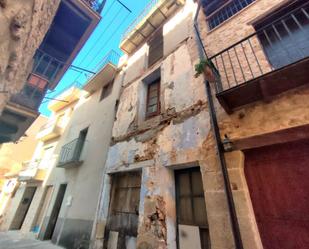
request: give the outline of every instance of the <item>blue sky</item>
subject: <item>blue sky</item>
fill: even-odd
[[[151,0],[119,0],[124,4],[132,11],[131,13],[126,9],[116,0],[107,0],[104,8],[101,14],[102,18],[100,22],[72,64],[89,70],[94,70],[99,62],[103,59],[108,52],[113,49],[121,55],[123,54],[119,47],[121,36],[124,31],[134,20]],[[70,68],[63,77],[54,91],[46,96],[52,97],[68,86],[76,81],[83,84],[87,81],[86,75],[75,71]],[[50,112],[47,107],[48,103],[48,100],[43,100],[40,111],[43,115],[49,116]]]

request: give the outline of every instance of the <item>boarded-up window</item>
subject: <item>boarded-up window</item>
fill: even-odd
[[[111,232],[117,232],[118,239],[117,240],[118,248],[125,248],[125,241],[128,235],[130,237],[137,237],[138,219],[138,215],[140,196],[141,176],[140,172],[129,172],[131,173],[119,174],[115,174],[112,179],[112,184],[111,199],[109,215],[107,223],[107,227],[105,236],[108,241],[111,237]]]
[[[194,240],[196,238],[189,238],[189,236],[183,236],[184,232],[182,231],[186,231],[186,234],[189,235],[191,231],[198,231],[200,240],[196,246],[197,248],[206,249],[210,248],[209,237],[208,224],[207,220],[206,209],[203,187],[201,175],[199,168],[190,168],[192,169],[180,170],[175,172],[177,201],[177,218],[179,234],[179,240],[180,248],[186,247],[182,244],[190,243],[190,239]],[[197,236],[195,232],[191,233]]]
[[[146,115],[147,118],[150,117],[157,115],[160,113],[160,78],[159,78],[148,85],[147,96]]]
[[[163,35],[162,28],[160,28],[154,35],[150,41],[148,42],[149,48],[148,67],[152,66],[155,63],[160,59],[163,57]]]

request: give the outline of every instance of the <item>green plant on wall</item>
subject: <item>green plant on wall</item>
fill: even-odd
[[[203,59],[201,59],[199,63],[195,65],[195,77],[197,77],[203,73],[205,72],[205,68],[208,67],[213,73],[218,74],[218,72],[216,68],[212,62],[212,61],[209,60],[205,58]]]

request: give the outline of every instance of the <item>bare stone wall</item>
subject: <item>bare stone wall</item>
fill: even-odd
[[[237,145],[242,141],[250,139],[251,143],[241,143],[242,147],[249,146],[263,146],[255,137],[265,137],[277,132],[282,132],[288,129],[298,129],[309,125],[309,105],[308,101],[309,93],[308,86],[304,86],[277,96],[270,101],[254,103],[240,109],[229,115],[223,109],[215,97],[215,88],[212,84],[213,94],[222,140],[225,134]],[[227,207],[222,175],[215,149],[214,137],[210,134],[204,143],[204,157],[201,162],[201,168],[203,179],[212,248],[234,248]],[[286,2],[285,0],[257,0],[256,2],[244,9],[221,25],[209,32],[202,10],[199,17],[199,26],[204,45],[209,56],[216,54],[251,34],[255,32],[252,23]],[[226,154],[227,165],[242,238],[245,248],[263,248],[259,234],[244,173],[244,164],[245,158],[241,150]],[[262,62],[261,67],[264,72],[268,72],[270,67],[258,41],[252,41],[254,49]],[[230,64],[230,58],[226,52],[222,58],[226,64],[228,78],[233,78],[233,73]],[[223,86],[227,87],[226,76],[222,69],[222,61],[218,61],[219,69],[223,82]],[[294,139],[306,137],[305,131],[295,135]],[[236,67],[236,77],[242,78],[240,69]],[[250,74],[249,68],[244,67],[244,74]],[[230,55],[232,61],[237,59],[232,51]],[[279,141],[268,139],[268,143],[274,143]],[[248,57],[249,61],[254,62],[255,57]],[[246,58],[239,58],[242,64]],[[251,50],[250,46],[243,49]]]
[[[272,1],[266,0],[257,0],[212,30],[209,30],[204,12],[201,10],[199,17],[199,24],[203,42],[208,56],[211,57],[233,45],[245,38],[256,32],[253,24],[267,15],[288,1],[286,0],[276,0]],[[249,80],[257,77],[270,71],[271,67],[265,55],[262,47],[256,35],[249,39],[238,44],[233,48],[215,57],[212,61],[216,66],[220,73],[223,87],[224,90]]]
[[[43,39],[51,23],[61,0],[52,0],[48,1],[42,0],[0,0],[0,92],[0,113],[11,94],[16,93],[21,90],[31,69],[33,61],[32,60],[33,56]]]
[[[248,105],[240,110],[236,111],[231,115],[227,115],[216,100],[216,105],[219,117],[221,135],[227,134],[233,140],[239,140],[248,137],[270,133],[281,130],[309,124],[308,99],[309,91],[308,87],[301,87],[278,96],[268,103],[260,102]],[[225,49],[256,31],[251,24],[283,5],[289,1],[283,0],[276,0],[272,1],[264,0],[256,0],[256,1],[213,30],[209,31],[205,19],[203,12],[201,11],[199,17],[199,27],[204,45],[209,56],[211,56]],[[264,73],[268,72],[270,67],[262,50],[258,49],[261,46],[257,40],[251,42],[262,62],[261,67]],[[230,80],[233,73],[230,67],[230,60],[226,52],[223,57],[225,62]],[[223,83],[227,83],[225,74],[222,70],[222,62],[218,61],[220,72],[222,76]],[[235,60],[238,60],[232,50],[230,54],[234,65],[236,65]],[[242,74],[239,68],[236,68],[236,75],[238,79],[242,78]],[[251,74],[249,67],[244,67],[244,74]],[[255,59],[252,52],[249,59],[252,63]],[[239,57],[240,63],[246,62],[246,58]],[[250,50],[251,48],[244,48]],[[263,57],[265,58],[264,64]]]

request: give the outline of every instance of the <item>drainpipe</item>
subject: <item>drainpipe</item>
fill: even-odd
[[[235,205],[231,188],[228,172],[224,155],[224,147],[221,139],[220,132],[217,119],[210,85],[208,80],[206,80],[205,85],[211,122],[215,139],[217,152],[219,161],[223,175],[224,181],[224,186],[228,204],[230,220],[231,221],[233,236],[235,244],[236,249],[243,249],[243,245],[241,237],[239,225],[236,212]],[[199,13],[201,7],[201,3],[202,2],[198,1],[198,6],[196,14],[194,20],[194,27],[196,32],[198,43],[200,59],[208,58],[199,32],[198,25],[198,21],[197,21]]]

